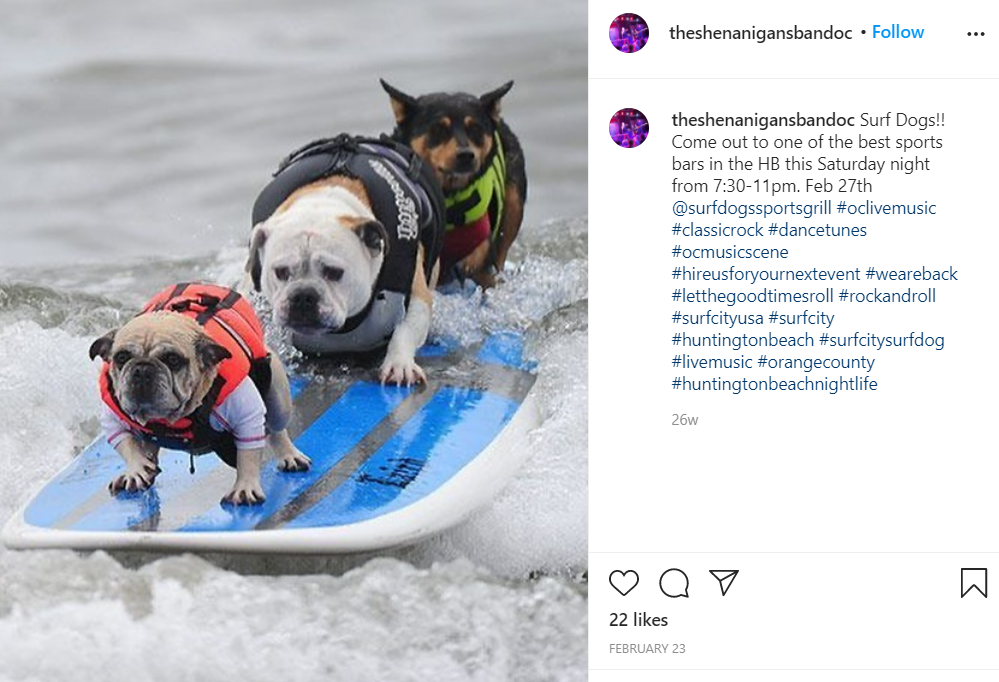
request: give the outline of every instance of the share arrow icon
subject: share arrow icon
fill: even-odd
[[[721,590],[722,596],[726,595],[739,571],[740,570],[708,570],[719,582]]]

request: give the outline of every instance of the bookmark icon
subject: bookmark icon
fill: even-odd
[[[987,598],[988,582],[987,568],[961,568],[961,599],[970,593],[973,589],[978,591],[983,597]]]

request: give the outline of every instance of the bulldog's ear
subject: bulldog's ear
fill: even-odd
[[[110,357],[110,353],[117,330],[112,330],[103,336],[95,340],[90,347],[89,354],[91,361],[99,356],[105,361],[109,361]]]
[[[484,94],[479,97],[480,101],[494,121],[498,122],[500,120],[501,108],[501,100],[514,85],[512,80],[492,91]]]
[[[268,231],[266,227],[266,223],[258,223],[253,229],[251,233],[248,260],[246,266],[246,270],[250,276],[255,290],[259,292],[261,288],[262,260],[262,249],[268,237]]]
[[[215,366],[224,360],[233,357],[228,349],[214,342],[211,338],[204,334],[201,334],[195,343],[195,350],[199,361],[203,367],[208,368]]]
[[[417,99],[404,93],[387,83],[384,79],[379,79],[383,88],[389,95],[392,108],[397,124],[402,124],[413,112],[417,106]]]
[[[364,245],[376,255],[380,254],[387,255],[389,242],[387,232],[384,226],[376,220],[362,222],[353,228]]]

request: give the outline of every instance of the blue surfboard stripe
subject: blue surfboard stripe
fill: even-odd
[[[293,400],[310,384],[310,378],[303,376],[289,376],[290,393]]]
[[[485,340],[476,356],[476,360],[482,363],[497,364],[526,371],[533,371],[536,367],[536,362],[524,359],[524,338],[522,334],[516,332],[508,331],[493,333]]]
[[[25,520],[30,524],[43,527],[52,527],[91,497],[95,489],[94,479],[104,481],[104,485],[120,472],[124,470],[124,464],[121,458],[103,438],[79,454],[79,460],[74,467],[62,472],[35,497],[25,511]]]
[[[344,525],[365,520],[405,507],[437,489],[485,448],[513,416],[519,406],[517,402],[475,389],[444,387],[351,477],[317,504],[286,524],[285,529]],[[426,428],[427,423],[436,425],[431,431]]]
[[[249,530],[299,495],[330,469],[410,393],[411,389],[383,386],[366,382],[358,382],[350,387],[339,400],[296,440],[296,444],[303,452],[310,453],[315,465],[308,471],[290,474],[277,471],[275,461],[269,461],[262,471],[261,480],[263,486],[268,492],[267,500],[261,505],[250,507],[237,507],[216,505],[177,530],[186,532]]]
[[[444,357],[458,350],[460,347],[454,339],[438,339],[432,343],[428,343],[422,346],[416,353],[416,357],[421,358],[440,357]]]

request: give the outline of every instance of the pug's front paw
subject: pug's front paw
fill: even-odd
[[[260,480],[247,482],[237,480],[232,490],[221,499],[221,504],[242,505],[255,505],[263,503],[266,499],[259,481]]]
[[[130,492],[142,491],[151,487],[161,470],[155,463],[147,460],[133,468],[129,468],[121,475],[109,482],[108,487],[110,494],[115,495],[123,491]]]
[[[279,454],[277,464],[277,470],[285,472],[303,472],[308,470],[311,465],[311,459],[294,447],[291,451]]]

